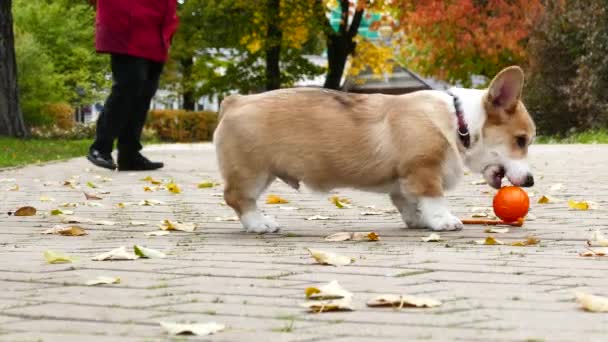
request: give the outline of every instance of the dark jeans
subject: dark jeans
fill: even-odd
[[[105,103],[104,108],[97,121],[96,138],[91,148],[104,153],[111,153],[113,148],[114,140],[118,139],[118,149],[121,155],[130,155],[138,153],[142,148],[140,141],[141,135],[151,101],[158,88],[159,80],[164,64],[133,56],[111,54],[111,64],[113,83],[110,94]]]

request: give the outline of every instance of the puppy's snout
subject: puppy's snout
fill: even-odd
[[[532,187],[534,184],[534,178],[532,174],[527,174],[525,181],[522,185],[524,187]]]

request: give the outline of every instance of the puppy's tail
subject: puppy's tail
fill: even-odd
[[[230,95],[223,99],[223,100],[220,105],[218,117],[218,123],[222,118],[225,112],[230,106],[232,104],[241,96],[237,94],[233,94],[235,95]]]

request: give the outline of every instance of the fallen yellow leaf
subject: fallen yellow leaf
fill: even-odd
[[[226,328],[224,325],[213,322],[205,323],[191,323],[183,324],[185,323],[164,322],[160,322],[161,327],[166,330],[168,334],[173,335],[183,335],[188,334],[201,336],[213,334],[217,332],[221,331]]]
[[[42,234],[54,234],[66,236],[80,236],[85,235],[87,234],[85,230],[81,227],[79,226],[64,226],[58,225],[50,229],[48,229],[42,232]]]
[[[329,283],[325,285],[318,287],[310,287],[305,290],[306,299],[325,300],[332,299],[349,298],[353,296],[353,294],[341,287],[339,283],[335,279]]]
[[[172,193],[177,194],[181,193],[181,190],[178,185],[172,182],[171,182],[167,184],[166,183],[166,187],[168,191]]]
[[[312,257],[319,263],[325,265],[343,266],[350,264],[354,262],[354,258],[344,256],[329,252],[311,249],[307,248]]]
[[[299,305],[306,308],[311,312],[316,313],[320,313],[334,311],[353,311],[352,302],[351,297],[341,299],[325,301],[313,301],[305,303]]]
[[[588,240],[587,243],[590,246],[597,246],[608,247],[608,239],[598,230],[597,230],[593,232],[591,239]]]
[[[139,256],[130,251],[124,246],[117,248],[105,253],[103,253],[92,258],[93,261],[120,260],[134,260],[139,258]]]
[[[526,240],[513,242],[514,243],[510,243],[511,246],[517,246],[521,247],[526,246],[537,245],[540,241],[540,240],[532,236],[529,236]]]
[[[374,232],[338,232],[325,237],[324,241],[331,241],[335,242],[352,240],[350,241],[379,241],[379,236]]]
[[[539,198],[538,203],[541,204],[545,204],[554,203],[559,201],[560,200],[556,198],[551,196],[545,195],[543,195],[543,196]]]
[[[485,233],[495,233],[502,234],[507,233],[509,232],[509,228],[503,228],[489,227],[484,230]]]
[[[85,283],[88,286],[100,285],[105,284],[119,284],[121,280],[120,279],[119,277],[114,277],[100,276],[96,278],[91,280],[90,280]]]
[[[608,298],[600,296],[593,295],[581,292],[575,292],[575,296],[577,301],[581,305],[584,310],[592,312],[608,312]]]
[[[440,235],[436,233],[431,233],[429,236],[421,238],[422,241],[425,242],[439,242],[441,239]]]
[[[196,225],[194,223],[190,223],[178,221],[163,220],[160,226],[159,227],[163,230],[171,231],[180,230],[178,231],[192,232],[196,229]]]
[[[76,260],[72,257],[60,252],[56,252],[49,250],[48,250],[44,252],[44,257],[47,262],[51,264],[64,263],[71,263]]]
[[[501,241],[496,239],[492,236],[488,236],[485,240],[476,240],[475,243],[479,245],[504,245],[504,242]]]
[[[349,208],[351,207],[350,202],[350,200],[346,198],[341,198],[337,196],[333,196],[329,199],[337,208],[342,209]]]
[[[289,201],[285,199],[273,194],[269,194],[267,197],[266,202],[268,204],[284,204],[289,203]]]
[[[148,176],[144,178],[141,180],[146,181],[154,185],[159,185],[163,183],[160,181],[155,180],[150,176]]]
[[[405,295],[389,295],[381,295],[374,298],[368,301],[367,305],[371,307],[379,307],[388,306],[395,307],[399,309],[406,307],[423,307],[430,308],[440,306],[442,302],[429,297],[425,297]]]

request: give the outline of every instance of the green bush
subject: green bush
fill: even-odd
[[[606,127],[608,123],[608,51],[608,5],[605,0],[573,1],[549,0],[543,17],[532,32],[529,45],[529,77],[524,94],[526,102],[537,123],[540,134],[549,135],[572,133],[584,130]]]
[[[212,140],[213,133],[217,125],[218,117],[216,112],[197,112],[181,110],[154,110],[149,113],[146,127],[156,131],[158,138],[163,141],[180,142],[187,142],[208,141]]]

